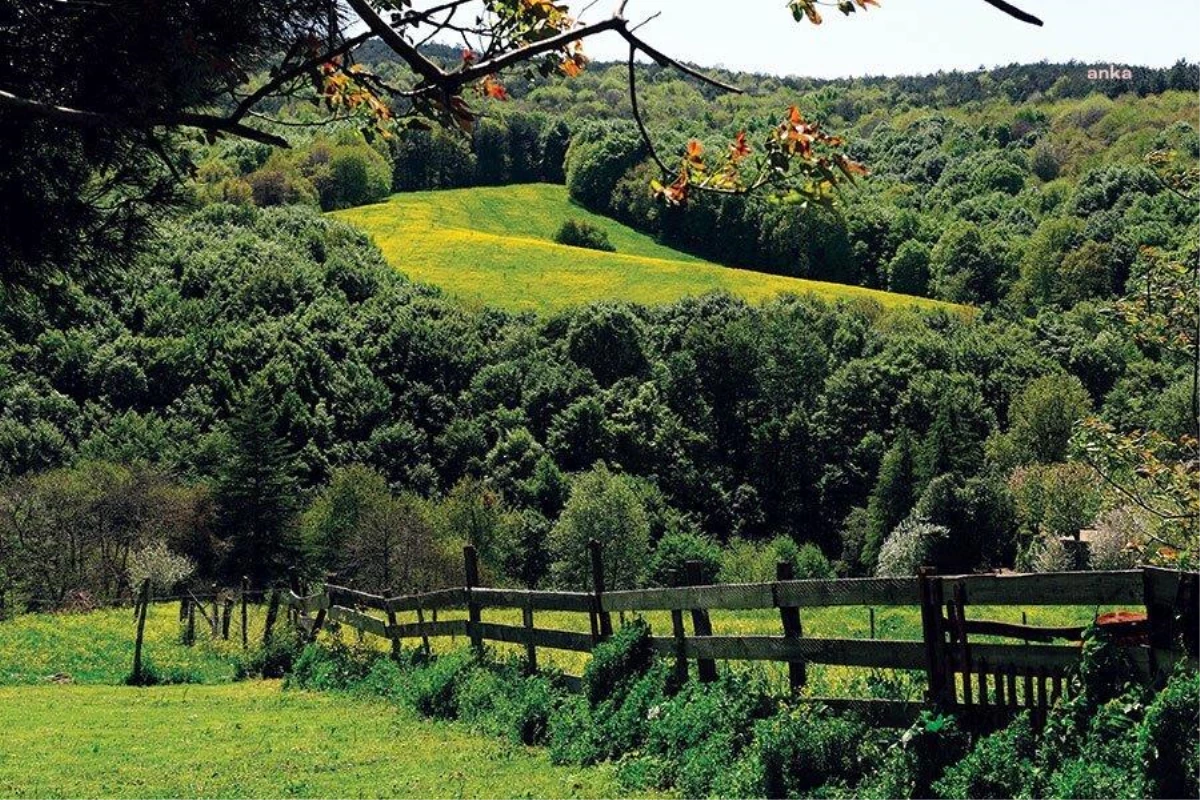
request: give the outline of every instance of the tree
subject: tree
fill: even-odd
[[[286,440],[275,431],[278,419],[270,392],[261,382],[255,382],[244,391],[239,407],[228,423],[228,444],[215,491],[219,533],[227,548],[223,572],[232,581],[246,574],[255,586],[265,586],[284,577],[288,568],[298,563],[299,542],[296,535],[294,514],[297,507],[297,484],[293,476],[294,463]]]
[[[0,61],[0,222],[5,282],[24,280],[118,223],[122,234],[106,240],[97,251],[127,239],[172,192],[171,178],[187,166],[179,132],[196,128],[211,138],[226,134],[281,147],[288,141],[271,130],[271,111],[288,99],[306,97],[324,104],[330,120],[356,120],[370,133],[402,119],[470,130],[480,116],[464,96],[474,92],[500,101],[508,95],[499,77],[508,69],[531,62],[544,73],[578,74],[587,63],[582,41],[605,32],[622,37],[630,47],[629,92],[637,116],[633,63],[638,52],[722,91],[740,91],[678,62],[645,41],[625,16],[626,1],[609,18],[580,23],[566,5],[525,0],[487,2],[474,26],[457,25],[453,13],[468,0],[398,7],[389,0],[188,0],[147,5],[139,0],[86,3],[28,0],[0,12],[5,52]],[[683,200],[691,186],[729,193],[769,184],[786,196],[827,196],[843,172],[848,177],[858,169],[834,138],[825,136],[794,109],[779,131],[758,146],[765,159],[748,159],[750,147],[740,135],[733,151],[706,164],[694,154],[674,168],[661,161],[665,197]],[[362,69],[352,57],[356,47],[376,38],[406,66],[400,85]],[[467,46],[458,64],[441,63],[414,44],[440,34],[463,39]],[[796,20],[822,21],[813,0],[794,0],[791,5]],[[1015,17],[1038,22],[1000,0],[985,0]],[[840,6],[845,13],[876,3],[857,0]],[[745,180],[740,166],[753,164]]]
[[[591,585],[589,542],[596,539],[601,545],[606,589],[625,589],[640,586],[645,576],[650,554],[650,526],[642,501],[630,478],[612,472],[602,463],[576,478],[572,486],[570,497],[550,535],[551,549],[555,560],[553,570],[557,586],[586,591]]]
[[[1038,462],[1046,464],[1065,461],[1075,424],[1087,415],[1091,407],[1091,400],[1079,380],[1073,376],[1065,374],[1053,374],[1031,381],[1013,402],[1009,412],[1010,426],[1009,432],[1022,462]]]
[[[969,222],[959,221],[947,228],[933,249],[931,255],[931,289],[934,295],[948,301],[964,303],[994,303],[998,298],[1002,265],[995,254],[984,240],[977,226]]]
[[[887,535],[892,531],[906,518],[919,497],[920,489],[917,480],[917,467],[913,442],[907,428],[902,428],[883,459],[877,480],[868,504],[869,526],[866,540],[860,556],[861,562],[868,570],[873,569]]]
[[[893,292],[915,295],[923,295],[927,293],[930,276],[929,272],[930,252],[927,246],[916,240],[907,240],[901,245],[888,265],[888,289]]]

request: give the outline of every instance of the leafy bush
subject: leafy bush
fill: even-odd
[[[1200,674],[1182,665],[1147,709],[1143,725],[1139,733],[1140,750],[1147,780],[1146,791],[1152,797],[1200,797]]]
[[[236,667],[236,676],[239,680],[254,676],[265,678],[283,678],[291,672],[295,663],[305,649],[305,642],[299,631],[285,627],[274,629],[270,638],[265,644],[253,647],[241,656]]]
[[[795,573],[797,579],[824,579],[836,577],[832,566],[828,559],[817,545],[810,542],[801,546],[796,556]]]
[[[551,715],[562,700],[560,693],[546,676],[521,676],[519,667],[514,663],[498,665],[478,663],[463,674],[456,698],[459,718],[477,729],[494,736],[502,736],[519,745],[537,745],[546,743]]]
[[[140,675],[135,677],[132,672],[126,676],[124,683],[130,686],[141,686],[145,687],[163,685],[192,684],[203,683],[202,677],[194,669],[184,666],[177,665],[165,670],[158,668],[147,655],[143,655]]]
[[[582,676],[584,695],[593,708],[603,702],[618,703],[635,682],[651,668],[654,658],[649,624],[639,617],[621,626],[612,637],[596,646]]]
[[[706,535],[689,531],[669,531],[658,541],[651,558],[649,571],[651,581],[658,586],[679,586],[685,583],[687,561],[697,561],[700,565],[700,582],[706,584],[716,583],[721,566],[721,547]]]
[[[900,524],[885,540],[880,551],[876,575],[887,577],[900,577],[914,575],[920,566],[930,563],[935,547],[949,536],[949,531],[946,527],[932,524],[916,517],[910,517]]]
[[[426,716],[447,719],[457,718],[459,711],[457,688],[478,661],[471,650],[459,650],[435,658],[427,665],[412,672],[407,690],[407,699],[418,712]]]
[[[573,219],[567,219],[562,225],[554,236],[554,241],[560,244],[614,253],[616,249],[611,243],[605,231],[590,222]]]
[[[859,760],[859,744],[868,733],[863,723],[848,717],[838,716],[819,710],[803,708],[786,711],[757,725],[755,732],[755,748],[761,773],[761,783],[765,796],[773,798],[799,797],[830,781],[843,781],[853,784],[859,780],[865,767]]]
[[[345,690],[354,688],[371,673],[375,662],[385,657],[383,653],[365,644],[348,644],[336,632],[327,644],[312,643],[305,647],[296,660],[286,684],[313,690]]]
[[[1006,728],[980,739],[964,759],[949,767],[942,778],[933,785],[937,796],[951,798],[1004,798],[1028,795],[1034,766],[1035,746],[1034,734],[1028,713],[1024,713]]]

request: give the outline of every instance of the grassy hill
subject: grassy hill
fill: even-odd
[[[756,302],[783,293],[815,293],[827,299],[870,299],[888,308],[904,305],[945,306],[935,301],[850,286],[778,276],[720,266],[663,246],[649,237],[572,203],[563,186],[544,184],[523,185],[398,194],[383,203],[336,212],[334,216],[369,232],[392,265],[413,279],[437,285],[468,304],[489,304],[509,309],[547,312],[600,299],[618,299],[647,304],[668,303],[685,296],[724,290]],[[553,242],[554,234],[567,218],[583,219],[605,230],[617,253],[608,253],[564,246]]]

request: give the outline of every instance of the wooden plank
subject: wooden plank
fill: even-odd
[[[771,583],[739,584],[692,586],[606,592],[601,597],[603,611],[632,611],[710,609],[739,610],[774,608],[774,596]]]
[[[353,605],[366,607],[384,611],[388,610],[386,597],[368,593],[336,585],[327,585],[325,589],[326,593],[336,593],[343,606],[347,605],[347,601],[352,601]]]
[[[861,606],[919,606],[918,578],[858,578],[834,580],[805,580],[780,583],[776,590],[779,605],[801,607]]]
[[[449,588],[430,592],[386,599],[387,610],[396,612],[415,611],[419,608],[427,610],[434,609],[451,609],[466,608],[466,591],[462,588]]]
[[[987,620],[963,620],[961,624],[965,633],[1006,637],[1041,642],[1052,642],[1056,640],[1081,641],[1085,628],[1080,626],[1064,627],[1041,627]]]
[[[1077,664],[1081,655],[1082,649],[1080,645],[1024,644],[987,644],[971,643],[971,653],[975,663],[982,661],[995,665],[1013,666],[1021,670],[1040,667],[1069,669]],[[959,657],[957,645],[949,645],[955,658]]]
[[[593,646],[591,636],[584,633],[551,629],[527,629],[523,627],[493,623],[480,622],[474,625],[483,639],[518,644],[533,644],[539,647],[580,652],[591,652]]]
[[[351,609],[336,605],[328,610],[327,619],[345,624],[362,631],[381,637],[388,637],[388,627],[385,621]]]
[[[1025,574],[1001,574],[944,576],[941,581],[951,584],[962,583],[966,587],[969,600],[972,605],[1025,606],[1059,606],[1068,605],[1091,606],[1126,605],[1141,607],[1143,603],[1142,570],[1127,570],[1107,572],[1072,572]]]
[[[455,619],[424,623],[404,623],[389,627],[385,635],[391,638],[400,639],[420,637],[424,639],[431,637],[454,636],[467,635],[467,621],[463,619]]]
[[[1200,581],[1200,573],[1180,571],[1154,567],[1145,567],[1146,579],[1153,591],[1154,596],[1161,602],[1172,603],[1180,593],[1188,591],[1188,583],[1195,584]]]
[[[719,636],[699,637],[693,636],[684,638],[683,647],[685,657],[756,661],[786,661],[803,660],[814,663],[883,668],[910,669],[923,669],[925,665],[923,643],[912,641],[806,638],[794,639],[777,636]],[[656,637],[651,641],[656,651],[665,655],[675,655],[679,644],[674,638]]]
[[[589,593],[573,592],[541,591],[514,589],[477,588],[472,590],[472,598],[483,606],[498,608],[529,608],[536,610],[575,612],[587,612],[591,610],[592,597]]]

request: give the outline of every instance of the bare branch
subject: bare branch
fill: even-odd
[[[135,117],[127,117],[116,114],[78,109],[28,99],[0,89],[0,105],[28,115],[53,120],[74,126],[100,128],[168,127],[173,126],[193,127],[212,133],[226,133],[286,149],[289,145],[286,139],[248,126],[229,118],[190,112],[174,112]]]
[[[367,0],[345,0],[376,35],[404,60],[416,73],[429,82],[442,85],[448,75],[437,65],[428,59],[391,27],[374,9]]]
[[[1003,0],[983,0],[988,4],[1021,21],[1030,24],[1038,26],[1043,26],[1043,20],[1024,11]]]

